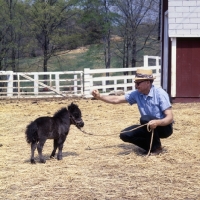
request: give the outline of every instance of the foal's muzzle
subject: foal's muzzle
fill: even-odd
[[[75,117],[71,116],[70,117],[72,125],[73,124],[78,128],[80,128],[84,126],[84,122],[83,121],[81,118],[76,118],[75,120]]]
[[[73,124],[77,126],[77,128],[80,128],[84,126],[84,121],[83,123],[82,119],[74,119],[73,122]]]
[[[82,127],[84,126],[84,123],[81,119],[80,121],[76,121],[77,126]]]

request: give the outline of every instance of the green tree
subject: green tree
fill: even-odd
[[[101,0],[84,0],[80,1],[80,6],[82,10],[82,16],[81,14],[80,24],[83,30],[84,30],[85,40],[87,44],[91,44],[100,43],[103,37],[103,25],[104,23],[102,9],[103,4],[102,4]]]
[[[29,26],[30,32],[36,39],[40,48],[43,53],[43,71],[46,72],[48,67],[48,60],[59,51],[67,47],[67,43],[68,45],[71,38],[72,40],[72,35],[70,31],[70,27],[64,25],[70,25],[68,20],[73,18],[76,13],[76,8],[75,6],[77,2],[76,0],[67,0],[69,1],[61,0],[37,0],[32,3],[29,10],[28,8],[27,12],[27,25]]]
[[[0,69],[3,70],[7,69],[9,67],[13,70],[11,71],[16,71],[17,63],[17,61],[16,63],[19,47],[19,42],[21,38],[22,34],[21,24],[23,24],[21,20],[21,17],[19,13],[20,8],[19,3],[17,0],[0,0],[0,4],[1,8],[4,8],[1,10],[0,19]]]
[[[116,14],[111,11],[113,1],[109,0],[83,0],[85,1],[81,1],[82,14],[81,23],[82,26],[85,31],[86,39],[86,43],[91,44],[98,43],[103,44],[103,49],[105,65],[106,68],[110,68],[111,62],[111,40],[112,28],[113,20],[115,15]]]
[[[8,44],[7,39],[7,33],[6,35],[9,26],[8,23],[8,15],[6,11],[7,5],[5,1],[4,0],[0,0],[0,7],[3,8],[4,8],[0,13],[0,70],[4,70],[6,69],[5,64],[5,57],[7,57],[7,53],[9,49],[10,48],[6,45]]]
[[[122,39],[121,44],[117,47],[118,51],[118,54],[122,60],[123,67],[135,67],[138,61],[138,55],[143,51],[148,48],[152,47],[154,45],[159,42],[155,40],[156,36],[155,35],[155,31],[157,31],[158,19],[159,16],[158,13],[158,2],[154,0],[115,0],[115,10],[119,15],[117,19],[116,18],[117,24],[117,28],[118,34]]]

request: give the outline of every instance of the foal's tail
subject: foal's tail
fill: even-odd
[[[38,131],[37,123],[34,121],[32,122],[28,125],[27,125],[25,133],[26,137],[27,144],[28,143],[34,143],[38,141],[38,136],[37,129]]]

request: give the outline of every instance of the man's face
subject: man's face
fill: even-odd
[[[150,89],[150,81],[148,80],[139,80],[141,81],[138,80],[136,81],[135,82],[135,87],[139,92],[144,94],[148,94]]]

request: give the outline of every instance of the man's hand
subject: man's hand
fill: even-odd
[[[164,111],[165,117],[166,118],[161,119],[157,119],[149,121],[148,125],[149,125],[152,131],[154,129],[158,126],[166,126],[173,122],[173,115],[172,110],[173,109],[169,108]]]
[[[98,90],[93,90],[92,93],[93,97],[97,99],[101,98],[100,97],[100,94]]]
[[[156,127],[160,125],[160,120],[152,120],[150,121],[149,121],[148,125],[149,125],[151,130],[155,129]]]
[[[124,95],[120,96],[110,95],[100,95],[99,91],[96,89],[97,90],[93,90],[91,94],[93,95],[93,97],[99,100],[103,101],[107,103],[116,104],[123,103],[127,103],[127,102]]]

